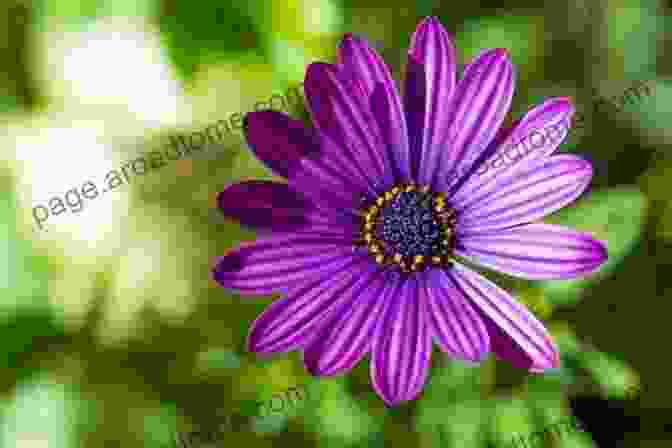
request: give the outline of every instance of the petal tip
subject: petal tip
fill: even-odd
[[[242,122],[242,128],[246,137],[250,130],[250,127],[262,126],[270,119],[278,115],[287,116],[284,113],[272,110],[262,110],[258,111],[251,111],[244,114]]]
[[[500,64],[506,64],[512,70],[512,60],[510,50],[506,48],[495,48],[489,51],[489,55],[493,63]]]
[[[607,242],[599,239],[594,239],[595,250],[597,253],[597,260],[595,263],[597,268],[603,264],[608,258],[608,249]]]
[[[374,380],[372,383],[373,388],[375,392],[383,401],[387,407],[391,408],[396,407],[403,403],[416,400],[423,392],[423,387],[415,387],[402,391],[394,391],[387,385],[383,385]]]
[[[567,103],[572,106],[573,106],[573,99],[570,97],[558,97],[557,99],[558,101]]]
[[[585,176],[589,177],[587,178],[592,178],[593,174],[593,168],[592,163],[588,160],[583,159],[583,165],[585,165],[581,168],[585,171]]]
[[[552,357],[549,359],[539,359],[534,362],[529,366],[528,371],[535,374],[549,373],[553,373],[561,368],[560,353],[554,347]]]
[[[318,368],[317,363],[315,360],[304,358],[303,363],[305,369],[311,376],[316,377],[320,377],[321,373]]]
[[[245,345],[246,350],[251,353],[255,353],[258,357],[267,358],[277,353],[268,349],[268,344],[264,344],[264,333],[259,325],[257,325],[261,316],[259,316],[252,325],[248,334]]]
[[[494,54],[501,57],[510,57],[510,53],[509,49],[501,47],[502,48],[497,48],[494,50]]]
[[[328,64],[323,62],[313,62],[308,65],[306,69],[306,74],[304,82],[304,87],[312,78],[321,73],[325,70],[325,66],[328,66]]]
[[[398,407],[404,400],[401,399],[396,397],[392,397],[385,395],[378,394],[383,401],[386,407],[390,409]]]
[[[236,183],[230,183],[224,187],[222,191],[218,192],[216,196],[216,201],[217,207],[220,211],[226,215],[226,210],[225,206],[226,202],[225,199],[227,195],[227,193],[230,189]]]
[[[241,270],[243,266],[243,258],[237,251],[233,251],[221,257],[220,257],[215,266],[212,270],[215,279],[221,282],[223,276],[227,273],[237,272]]]
[[[310,370],[307,367],[307,371],[313,376],[316,377],[327,378],[332,377],[336,377],[345,373],[345,372],[334,371],[330,370],[321,369],[318,365],[313,365]]]
[[[364,44],[368,46],[368,42],[367,39],[361,36],[349,32],[344,34],[339,46],[340,47],[344,47],[345,45],[349,45]]]
[[[416,28],[416,36],[433,29],[442,32],[440,31],[446,32],[441,22],[437,16],[427,16],[419,22]]]
[[[314,347],[308,346],[303,352],[303,363],[304,367],[309,374],[314,377],[319,377],[326,376],[324,370],[320,369],[319,360],[320,358]]]

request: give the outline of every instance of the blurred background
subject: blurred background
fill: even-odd
[[[3,0],[0,5],[0,116],[4,154],[0,163],[0,267],[0,447],[178,447],[178,434],[222,425],[237,409],[249,417],[244,429],[222,430],[212,441],[192,441],[191,446],[279,446],[380,447],[385,446],[500,447],[574,414],[588,430],[530,444],[534,447],[667,447],[672,437],[672,389],[669,385],[668,317],[672,311],[672,129],[669,125],[672,64],[664,57],[672,42],[672,2],[653,0],[484,1],[250,0],[242,2],[199,0]],[[190,154],[129,178],[120,187],[75,206],[52,200],[89,181],[102,186],[107,173],[146,153],[166,147],[170,137],[198,132],[275,95],[286,98],[279,110],[306,119],[303,101],[286,93],[303,81],[306,66],[313,61],[334,62],[337,43],[345,31],[366,36],[400,80],[410,38],[418,22],[427,15],[437,15],[454,39],[462,65],[484,48],[507,47],[519,72],[509,123],[546,97],[570,96],[584,119],[581,127],[571,131],[561,149],[591,159],[596,173],[590,191],[572,207],[548,219],[589,231],[608,242],[609,262],[588,280],[546,283],[491,276],[527,304],[548,326],[562,350],[562,369],[554,374],[530,376],[492,359],[477,367],[455,362],[436,351],[429,382],[419,400],[389,411],[371,390],[366,359],[348,376],[318,380],[306,374],[297,352],[262,360],[243,350],[247,329],[273,298],[229,296],[209,278],[214,259],[254,234],[223,218],[215,208],[215,197],[230,181],[272,177],[251,155],[238,129]],[[312,392],[277,411],[259,413],[256,408],[294,387]],[[618,108],[603,104],[643,80],[652,92]],[[34,213],[39,204],[50,214],[40,227]]]

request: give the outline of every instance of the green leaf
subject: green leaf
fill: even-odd
[[[539,396],[546,394],[558,394],[575,382],[575,369],[572,362],[568,363],[563,356],[561,367],[557,369],[550,370],[542,375],[535,375],[526,377],[526,385],[530,395]]]
[[[547,396],[553,399],[561,395],[562,392],[575,383],[579,374],[580,365],[576,358],[578,353],[583,349],[575,334],[573,329],[566,323],[556,321],[549,324],[549,329],[561,355],[561,365],[559,369],[554,369],[549,371],[543,375],[534,375],[528,376],[526,380],[527,386],[530,396],[539,397]]]
[[[492,401],[491,416],[491,437],[495,446],[509,446],[515,438],[521,436],[525,437],[533,431],[532,414],[525,401],[519,398],[505,397],[498,398]]]
[[[4,91],[0,96],[0,114],[12,113],[20,108],[21,104],[19,98],[14,94],[8,91]]]
[[[238,404],[236,411],[240,415],[249,417],[253,417],[258,415],[260,411],[259,403],[253,400],[244,400]]]
[[[526,397],[528,405],[532,411],[534,421],[536,426],[541,428],[545,428],[565,420],[570,417],[565,401],[565,397],[559,388],[556,392],[541,392],[530,390]]]
[[[161,3],[162,8],[158,16],[159,28],[170,55],[179,70],[185,79],[190,80],[201,65],[211,64],[239,54],[256,54],[267,60],[269,55],[265,47],[260,25],[256,20],[260,15],[258,10],[265,8],[265,3],[258,0],[243,2],[223,2],[211,1],[199,3],[196,8],[191,0],[166,0]]]
[[[154,7],[156,0],[36,0],[31,3],[35,20],[34,24],[38,30],[44,29],[46,24],[50,22],[67,25],[74,30],[83,28],[97,18],[104,17],[124,16],[137,18],[149,15]]]
[[[6,187],[0,195],[0,266],[4,267],[0,273],[0,322],[11,319],[19,310],[36,309],[44,310],[48,305],[47,285],[48,277],[48,267],[46,257],[33,255],[31,243],[18,234],[16,223],[16,201],[14,193],[10,188]]]
[[[534,65],[530,63],[530,59],[540,55],[543,50],[543,46],[537,43],[534,37],[542,32],[542,25],[537,18],[527,16],[507,15],[494,17],[481,17],[474,19],[467,19],[462,30],[455,34],[455,46],[462,55],[462,60],[468,60],[474,57],[482,50],[494,48],[507,48],[515,65],[525,70],[533,69]]]
[[[280,393],[276,393],[270,398],[260,401],[249,400],[242,402],[239,406],[237,413],[241,415],[252,417],[251,423],[254,432],[258,434],[277,433],[283,430],[287,425],[289,418],[303,417],[313,415],[315,410],[319,405],[319,400],[320,393],[318,389],[319,383],[315,380],[311,380],[302,385],[290,387]],[[278,399],[281,403],[278,409],[274,405]]]
[[[446,366],[438,367],[432,369],[432,373],[424,392],[419,400],[419,406],[422,408],[437,408],[442,409],[446,404],[459,402],[470,399],[479,394],[482,386],[482,382],[481,375],[483,366],[478,364],[472,364],[465,361],[455,360],[450,360]]]
[[[624,70],[623,77],[627,79],[632,78],[639,78],[655,73],[656,59],[656,36],[665,29],[669,18],[658,13],[656,0],[625,0],[618,5],[613,4],[606,8],[608,16],[607,39],[611,50],[622,51],[621,62]]]
[[[7,384],[28,379],[39,367],[40,354],[46,354],[53,350],[54,344],[65,342],[65,332],[62,322],[56,320],[48,302],[48,267],[46,257],[33,254],[31,244],[18,233],[16,223],[16,201],[14,193],[8,184],[10,179],[0,179],[0,235],[0,266],[4,267],[0,273],[0,338],[3,342],[0,348],[0,364],[4,369],[0,371],[0,377],[4,377]]]
[[[493,362],[488,362],[481,364],[468,363],[460,360],[446,359],[446,355],[437,351],[436,354],[441,357],[444,365],[433,366],[428,383],[418,401],[417,431],[423,434],[427,434],[428,446],[445,446],[476,447],[480,446],[484,439],[482,430],[487,421],[489,409],[485,407],[486,403],[482,398],[483,389],[487,387],[486,380],[493,372]]]
[[[636,371],[627,364],[607,354],[579,342],[572,329],[566,323],[556,323],[552,328],[554,339],[558,344],[563,360],[563,367],[567,368],[572,378],[573,382],[577,381],[579,376],[588,372],[608,398],[633,398],[639,393],[640,385],[639,376]]]
[[[651,95],[647,95],[640,101],[636,102],[632,107],[632,109],[639,119],[639,123],[645,133],[658,136],[662,135],[669,122],[669,105],[672,100],[672,84],[667,79],[657,78],[646,83],[651,92]]]
[[[544,390],[540,390],[538,386],[542,381],[531,382],[526,395],[526,400],[532,412],[535,426],[538,430],[547,431],[551,434],[555,435],[556,440],[568,440],[577,432],[585,431],[584,425],[571,414],[564,392],[564,388],[556,387],[552,390],[548,389]],[[536,375],[532,378],[546,377],[548,375]]]
[[[45,376],[37,380],[20,384],[16,390],[14,399],[2,407],[0,411],[1,418],[0,431],[0,446],[7,447],[38,446],[48,446],[52,448],[73,448],[81,446],[77,430],[82,422],[83,415],[78,392],[68,385],[60,384]]]
[[[589,371],[592,377],[605,394],[607,398],[627,399],[631,399],[639,395],[640,385],[639,376],[636,371],[624,362],[604,353],[594,350],[577,353],[577,358],[582,367]]]
[[[576,431],[566,435],[560,439],[559,448],[595,448],[598,446],[594,444],[590,435],[588,432],[580,432]]]
[[[355,399],[347,390],[347,378],[341,377],[339,378],[327,378],[319,381],[319,402],[305,406],[307,411],[303,420],[310,429],[320,434],[319,446],[348,446],[354,444],[359,444],[375,434],[380,428],[376,421],[367,411],[360,401]]]
[[[560,305],[573,304],[579,301],[582,293],[585,288],[610,274],[614,269],[633,248],[640,238],[647,207],[646,197],[636,188],[620,187],[593,192],[573,205],[562,210],[545,220],[546,222],[564,225],[579,230],[591,232],[596,238],[607,242],[608,259],[596,272],[585,278],[568,280],[545,281],[537,284],[543,291],[546,299],[552,304]]]
[[[0,351],[0,365],[4,368],[0,374],[0,378],[4,377],[10,382],[26,380],[40,369],[39,361],[41,356],[46,356],[51,352],[59,349],[57,343],[65,342],[65,331],[61,323],[56,321],[48,310],[22,310],[0,324],[0,338],[3,342]]]
[[[199,354],[197,364],[199,368],[204,370],[235,369],[240,368],[241,364],[239,356],[231,350],[223,349],[211,349]]]
[[[146,415],[143,422],[144,434],[144,446],[148,448],[175,448],[175,430],[178,424],[177,414],[177,408],[173,405],[165,404],[154,410],[155,414]]]
[[[418,430],[422,433],[431,434],[431,438],[434,442],[433,446],[442,446],[479,447],[484,440],[482,429],[487,416],[486,409],[484,409],[482,400],[475,398],[462,401],[448,403],[441,407],[432,408],[427,406],[422,406],[418,413]]]
[[[291,42],[283,39],[275,38],[268,44],[272,49],[271,51],[274,67],[277,67],[278,74],[284,84],[284,88],[288,87],[291,81],[297,79],[301,79],[305,74],[306,68],[311,62],[302,48]]]

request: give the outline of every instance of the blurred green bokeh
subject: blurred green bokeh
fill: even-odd
[[[180,430],[217,427],[237,412],[245,421],[245,430],[225,432],[214,446],[396,446],[503,447],[517,434],[531,434],[569,416],[569,399],[591,394],[611,399],[637,398],[648,421],[664,421],[643,409],[672,409],[667,373],[650,346],[660,346],[670,308],[672,212],[669,110],[669,63],[662,56],[670,43],[670,5],[661,1],[530,2],[517,0],[495,8],[487,2],[387,1],[306,0],[229,2],[172,0],[8,0],[0,5],[0,54],[5,62],[0,78],[0,113],[7,142],[0,174],[1,289],[0,314],[0,447],[175,447]],[[344,377],[320,379],[309,377],[297,352],[262,360],[244,349],[250,324],[275,297],[251,298],[227,294],[208,277],[215,258],[255,234],[223,218],[215,208],[216,194],[232,181],[273,177],[250,153],[239,128],[195,154],[133,179],[121,188],[87,203],[83,210],[50,217],[45,230],[35,229],[31,208],[164,144],[168,136],[201,130],[298,85],[311,61],[334,62],[336,45],[346,31],[367,36],[398,78],[402,76],[408,42],[418,22],[429,14],[437,16],[453,36],[462,66],[484,48],[507,47],[517,68],[517,86],[509,122],[548,97],[569,96],[586,117],[585,128],[570,135],[562,149],[591,159],[595,175],[590,189],[577,203],[547,220],[584,230],[607,242],[610,260],[590,279],[555,282],[526,282],[492,274],[547,324],[562,351],[562,369],[546,375],[528,376],[493,358],[480,365],[466,365],[435,351],[430,378],[418,401],[388,410],[370,388],[368,358]],[[655,94],[622,111],[594,110],[595,91],[606,97],[640,79],[653,82]],[[306,399],[279,412],[260,413],[261,405],[299,386],[309,391]],[[653,430],[629,435],[622,447],[654,447],[661,436]],[[577,433],[552,443],[564,447],[596,447],[589,433]],[[300,101],[286,103],[285,113],[305,120],[309,116]]]

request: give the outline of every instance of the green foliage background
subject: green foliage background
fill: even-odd
[[[628,433],[622,447],[659,447],[667,436],[659,429],[672,410],[665,332],[670,311],[672,211],[669,115],[672,94],[669,78],[670,6],[662,1],[611,0],[552,2],[511,1],[497,8],[486,2],[300,0],[239,2],[170,0],[8,0],[0,4],[0,107],[5,151],[0,168],[0,396],[0,447],[174,447],[176,431],[218,427],[234,411],[248,418],[245,430],[221,432],[215,446],[439,446],[470,447],[503,446],[516,434],[529,434],[569,416],[569,398],[588,395],[627,400],[644,422],[639,433]],[[389,411],[370,389],[367,360],[346,377],[319,380],[306,375],[298,353],[261,360],[243,349],[247,328],[272,299],[229,296],[208,278],[214,259],[253,234],[219,216],[212,199],[227,184],[243,178],[272,178],[247,149],[239,130],[191,156],[140,177],[74,215],[50,217],[45,231],[36,230],[31,215],[36,187],[48,181],[34,173],[87,169],[89,178],[101,179],[106,160],[125,161],[165,144],[166,136],[187,133],[253,109],[253,105],[302,82],[306,65],[315,60],[333,62],[338,39],[347,31],[367,36],[400,80],[410,37],[420,19],[429,14],[438,16],[455,39],[462,65],[483,48],[506,47],[517,65],[518,81],[510,121],[544,98],[569,95],[586,118],[584,129],[571,132],[562,150],[583,155],[593,161],[595,176],[590,192],[575,205],[548,219],[592,232],[608,242],[610,261],[591,279],[560,282],[525,282],[492,274],[545,321],[562,349],[563,368],[556,374],[530,377],[492,359],[478,367],[451,361],[437,351],[426,390],[418,401]],[[613,97],[639,79],[651,82],[654,93],[620,112],[594,108],[595,97]],[[107,26],[133,37],[136,46],[157,49],[139,60],[126,51],[95,50],[97,32]],[[307,388],[310,397],[261,416],[259,407],[293,387]],[[100,153],[75,139],[89,130],[88,119],[96,122],[106,149]],[[150,93],[172,79],[177,107],[176,118],[156,102],[167,95]],[[590,434],[578,432],[547,443],[563,447],[595,447]],[[93,48],[94,59],[68,71],[77,46]],[[96,83],[95,67],[107,57],[116,61],[109,79]],[[52,196],[82,184],[82,171],[50,189]],[[128,74],[128,92],[103,96]],[[301,103],[292,103],[285,112],[306,119]],[[68,141],[53,138],[56,129],[68,129]],[[88,168],[87,157],[102,163]],[[110,217],[102,213],[117,203]]]

